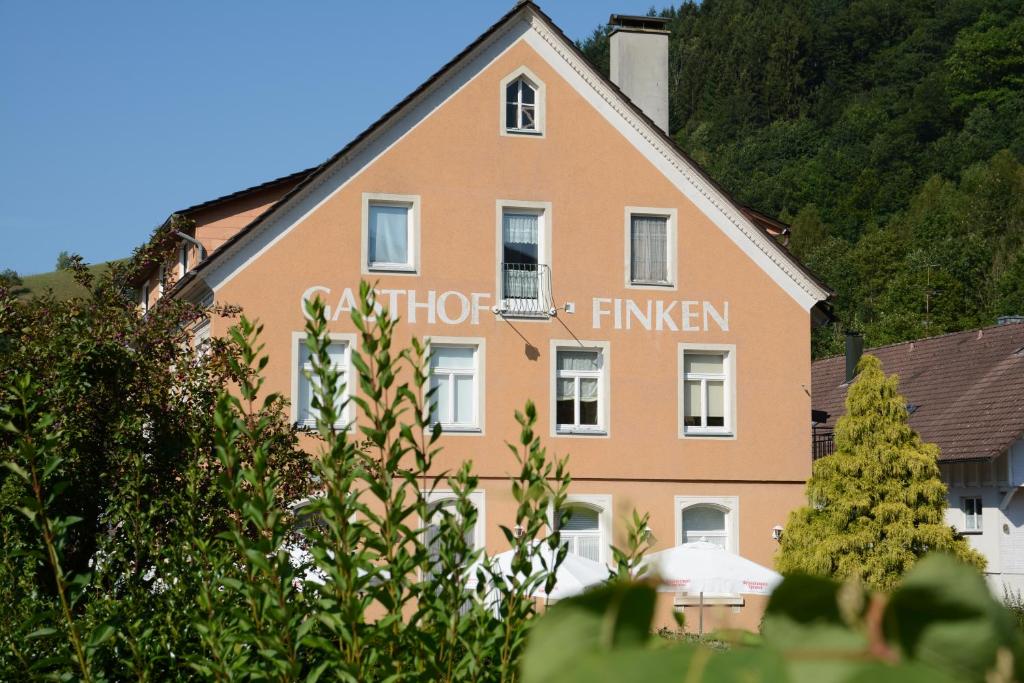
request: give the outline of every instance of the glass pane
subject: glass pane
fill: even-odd
[[[722,354],[707,354],[686,352],[684,356],[684,372],[687,374],[695,373],[722,374],[724,371],[724,358]]]
[[[375,205],[371,204],[369,208],[369,233],[368,258],[370,263],[408,264],[408,233],[409,207],[386,205]]]
[[[667,256],[667,221],[666,217],[646,216],[633,216],[631,220],[631,277],[634,281],[645,282],[668,282]]]
[[[314,414],[312,408],[312,398],[313,394],[312,390],[311,381],[303,375],[300,375],[299,386],[299,395],[297,404],[299,408],[299,413],[298,417],[300,422],[308,422],[314,420]]]
[[[437,389],[433,397],[435,403],[435,407],[432,413],[432,421],[446,423],[450,422],[449,408],[450,404],[450,380],[448,375],[431,377],[431,387]]]
[[[455,400],[454,405],[455,415],[453,416],[452,423],[461,424],[471,424],[474,422],[473,397],[474,393],[473,388],[474,381],[472,376],[455,376]]]
[[[598,512],[592,508],[580,506],[573,506],[566,511],[569,515],[568,520],[559,528],[564,531],[598,531],[599,527],[599,519]]]
[[[524,104],[533,105],[535,102],[535,91],[532,86],[524,81],[519,81],[522,85],[522,101]]]
[[[531,269],[523,269],[529,272],[530,278],[535,277],[539,251],[538,250],[539,216],[535,214],[503,213],[503,263],[508,264],[527,264],[535,267]]]
[[[688,532],[683,541],[688,543],[701,541],[714,544],[724,548],[727,548],[727,535],[719,533],[717,534],[708,534],[701,532]]]
[[[574,399],[560,399],[556,400],[556,418],[557,424],[564,425],[571,425],[575,424],[574,403]]]
[[[598,380],[594,378],[580,378],[580,424],[593,426],[598,424]]]
[[[725,427],[725,414],[724,381],[707,380],[708,404],[708,421],[707,426],[712,427]]]
[[[600,352],[587,350],[557,350],[557,357],[556,366],[558,370],[575,371],[596,371],[600,370]]]
[[[684,384],[684,426],[691,427],[701,426],[701,399],[700,395],[701,387],[701,382],[698,380],[687,380]]]
[[[331,342],[328,348],[328,352],[332,365],[337,368],[343,365],[345,360],[345,354],[346,344],[343,342]]]
[[[516,103],[518,100],[518,92],[520,81],[516,80],[508,84],[506,88],[506,102],[511,103]]]
[[[534,130],[536,126],[535,123],[535,111],[533,105],[523,105],[521,111],[522,120],[521,123],[520,128],[524,130]]]
[[[472,369],[474,366],[475,347],[456,347],[438,346],[431,349],[431,366],[437,368],[439,367],[451,369]]]
[[[575,380],[572,378],[558,378],[556,382],[556,392],[558,400],[571,400],[575,398]]]
[[[688,534],[693,533],[712,532],[725,533],[725,511],[706,505],[698,505],[686,508],[683,512],[683,523],[684,531]]]
[[[600,562],[600,539],[599,535],[590,534],[586,535],[581,535],[576,538],[575,549],[570,547],[570,551],[574,551],[577,555],[596,562]]]
[[[506,129],[515,129],[518,127],[516,117],[517,105],[513,103],[506,103]]]

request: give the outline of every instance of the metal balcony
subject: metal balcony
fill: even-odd
[[[812,462],[820,458],[833,454],[835,450],[834,432],[817,432],[812,435]]]
[[[550,268],[543,264],[511,263],[501,263],[501,289],[500,298],[496,311],[505,317],[544,317],[555,314],[551,291],[551,283]]]

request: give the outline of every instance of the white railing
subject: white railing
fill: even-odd
[[[543,264],[501,263],[501,294],[497,312],[506,316],[536,317],[553,315],[554,307],[551,292],[550,268]]]

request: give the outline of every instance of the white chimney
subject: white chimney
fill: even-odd
[[[608,19],[612,29],[610,36],[610,78],[662,131],[668,132],[668,42],[669,33],[666,29],[668,18],[613,15]]]

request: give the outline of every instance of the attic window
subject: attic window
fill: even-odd
[[[535,87],[523,78],[518,78],[506,87],[506,129],[511,132],[533,132],[537,131],[536,118],[537,95]]]
[[[544,126],[544,85],[523,67],[506,78],[501,82],[502,92],[503,118],[502,133],[506,135],[542,135]]]

